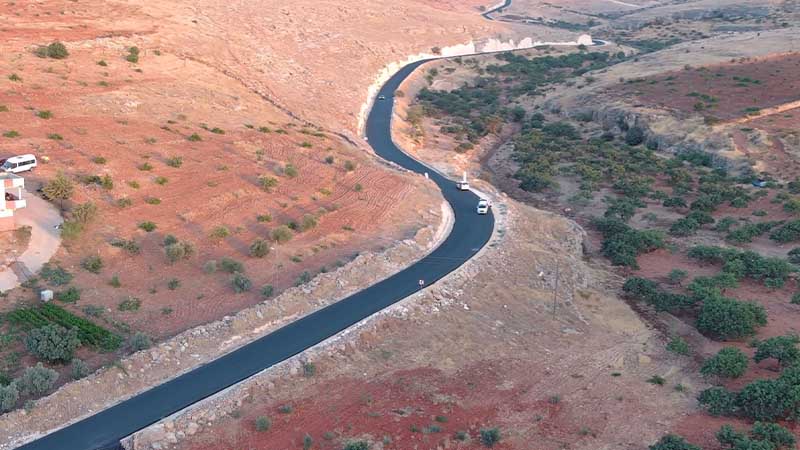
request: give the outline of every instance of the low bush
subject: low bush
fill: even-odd
[[[701,367],[700,372],[705,376],[715,376],[727,378],[739,378],[746,372],[749,360],[747,356],[740,349],[733,347],[725,347],[718,351],[718,353],[705,361]]]
[[[219,264],[219,268],[228,273],[232,273],[243,272],[244,270],[243,264],[239,262],[230,258],[222,258]]]
[[[179,241],[165,246],[165,254],[170,264],[174,263],[181,260],[189,259],[195,252],[194,246],[191,242],[185,241]]]
[[[16,383],[11,383],[7,385],[0,385],[0,413],[5,412],[11,411],[15,408],[19,398],[19,391]]]
[[[88,271],[96,274],[100,272],[104,265],[102,260],[99,256],[94,255],[86,257],[82,260],[81,265],[84,269]]]
[[[271,421],[268,417],[262,416],[260,416],[255,419],[255,427],[257,431],[263,432],[269,430],[271,426]]]
[[[240,273],[235,273],[232,279],[232,284],[233,288],[236,293],[242,293],[250,290],[252,286],[252,282],[244,274]]]
[[[46,393],[53,387],[59,376],[57,371],[44,367],[40,362],[35,366],[29,367],[23,372],[22,376],[15,381],[21,395],[25,396],[34,395],[40,395]]]
[[[274,242],[282,244],[288,242],[294,236],[291,230],[287,225],[283,225],[278,227],[273,230],[271,234],[271,238]]]
[[[480,440],[483,445],[490,448],[497,444],[501,440],[501,436],[500,432],[498,428],[490,428],[486,429],[480,429]]]
[[[688,344],[683,338],[679,337],[675,337],[669,341],[666,347],[667,350],[680,355],[687,355],[691,352]]]
[[[155,230],[157,226],[154,222],[150,221],[145,221],[138,224],[138,228],[139,228],[147,232],[151,232]]]
[[[651,446],[649,446],[649,450],[702,450],[701,448],[687,443],[684,438],[676,435],[668,434],[660,439],[658,442]]]
[[[147,349],[151,347],[152,343],[150,337],[145,334],[141,332],[137,332],[130,338],[130,346],[133,351],[139,351]]]
[[[262,258],[266,256],[270,251],[270,247],[269,242],[263,239],[258,238],[250,245],[249,252],[250,256],[258,258]]]
[[[779,228],[773,231],[770,235],[770,239],[780,243],[785,243],[794,242],[800,239],[800,220],[796,220],[784,224]]]
[[[80,359],[76,358],[72,360],[71,365],[70,373],[73,380],[81,379],[85,377],[90,373],[90,369],[86,363]]]

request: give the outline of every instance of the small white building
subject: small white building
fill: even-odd
[[[24,189],[24,179],[16,175],[9,173],[0,173],[0,231],[8,231],[16,228],[15,223],[14,214],[16,210],[26,207],[26,202],[22,196]]]

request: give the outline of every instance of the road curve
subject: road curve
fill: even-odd
[[[391,140],[391,126],[394,93],[404,79],[425,61],[419,61],[403,67],[383,86],[378,95],[386,99],[375,101],[367,120],[366,136],[377,155],[419,174],[427,173],[439,187],[455,214],[453,229],[445,241],[430,254],[406,269],[374,285],[302,318],[215,360],[98,413],[20,447],[25,450],[80,450],[117,449],[121,439],[185,408],[295,355],[341,332],[351,326],[420,290],[418,282],[422,278],[428,286],[460,266],[478,252],[490,239],[494,225],[493,214],[478,216],[475,211],[478,198],[477,194],[457,190],[454,182],[402,152]]]

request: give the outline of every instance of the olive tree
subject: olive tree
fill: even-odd
[[[38,358],[50,362],[65,362],[70,361],[73,357],[75,349],[80,345],[77,329],[73,328],[69,330],[59,325],[51,324],[30,331],[26,337],[25,341],[27,349]]]

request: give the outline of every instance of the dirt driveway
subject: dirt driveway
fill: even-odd
[[[31,238],[27,249],[17,258],[16,271],[10,266],[0,268],[0,292],[12,289],[21,283],[20,277],[28,276],[39,271],[44,263],[48,262],[58,249],[61,243],[59,226],[63,220],[57,208],[48,202],[39,197],[26,192],[23,198],[27,201],[27,207],[18,211],[16,220],[19,227],[26,226],[31,226]]]

